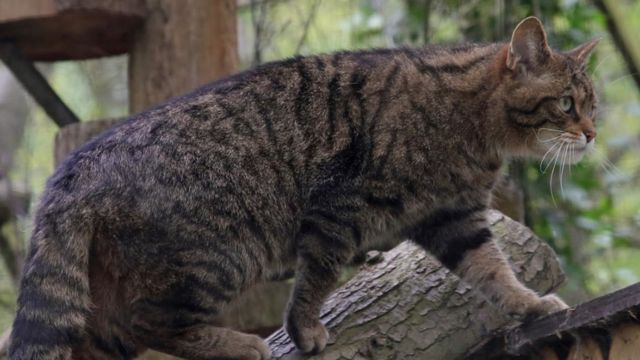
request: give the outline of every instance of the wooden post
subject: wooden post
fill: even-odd
[[[183,94],[197,87],[234,72],[238,65],[236,26],[236,0],[185,0],[181,1],[167,0],[146,0],[148,16],[143,26],[136,36],[130,56],[129,71],[130,95],[130,112],[135,113],[162,102],[172,97]]]
[[[134,114],[168,99],[188,92],[200,86],[235,72],[238,66],[236,16],[236,0],[146,0],[147,16],[144,24],[135,37],[132,49],[129,54],[129,111]],[[147,360],[172,359],[169,355],[149,351],[140,358]]]

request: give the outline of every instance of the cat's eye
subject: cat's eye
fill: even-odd
[[[569,96],[564,96],[559,99],[559,105],[562,111],[566,113],[572,112],[571,111],[573,107],[573,98]]]

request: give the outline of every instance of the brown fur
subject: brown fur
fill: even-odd
[[[259,338],[214,326],[228,302],[252,284],[296,267],[296,280],[285,320],[287,330],[298,347],[307,353],[323,350],[328,334],[319,320],[319,309],[339,276],[340,268],[358,252],[412,238],[507,312],[520,316],[546,313],[565,306],[557,297],[541,297],[519,284],[491,239],[484,213],[503,161],[512,156],[542,157],[555,147],[574,163],[592,146],[595,99],[590,81],[582,69],[592,43],[566,54],[550,50],[538,19],[528,18],[514,32],[511,43],[352,52],[292,59],[270,64],[212,84],[189,95],[133,117],[90,142],[70,156],[50,178],[38,211],[22,281],[10,352],[11,359],[129,359],[149,347],[192,359],[266,359],[269,351]],[[559,101],[573,106],[563,112]]]

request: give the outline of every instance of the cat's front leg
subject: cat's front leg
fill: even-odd
[[[519,282],[502,253],[493,240],[485,215],[485,209],[481,206],[470,206],[458,208],[443,209],[430,216],[412,230],[410,234],[411,238],[433,254],[446,266],[461,277],[466,282],[481,292],[486,298],[512,316],[521,319],[531,318],[551,313],[568,307],[560,298],[554,295],[549,295],[541,297],[535,292]]]
[[[457,265],[452,268],[463,280],[476,288],[492,302],[500,307],[513,317],[524,320],[534,318],[561,310],[568,307],[560,298],[553,294],[540,297],[537,293],[523,285],[516,277],[501,251],[493,240],[489,239],[477,247],[466,251]]]
[[[352,239],[343,235],[351,232],[341,230],[337,224],[324,221],[305,221],[298,237],[297,254],[296,279],[287,310],[285,322],[286,330],[298,349],[306,353],[316,353],[321,351],[325,348],[329,335],[319,318],[321,308],[326,298],[336,285],[342,266],[349,261],[353,254]]]

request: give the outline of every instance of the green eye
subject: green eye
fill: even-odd
[[[569,113],[573,107],[573,98],[569,96],[564,96],[559,99],[559,103],[560,107],[564,112]]]

